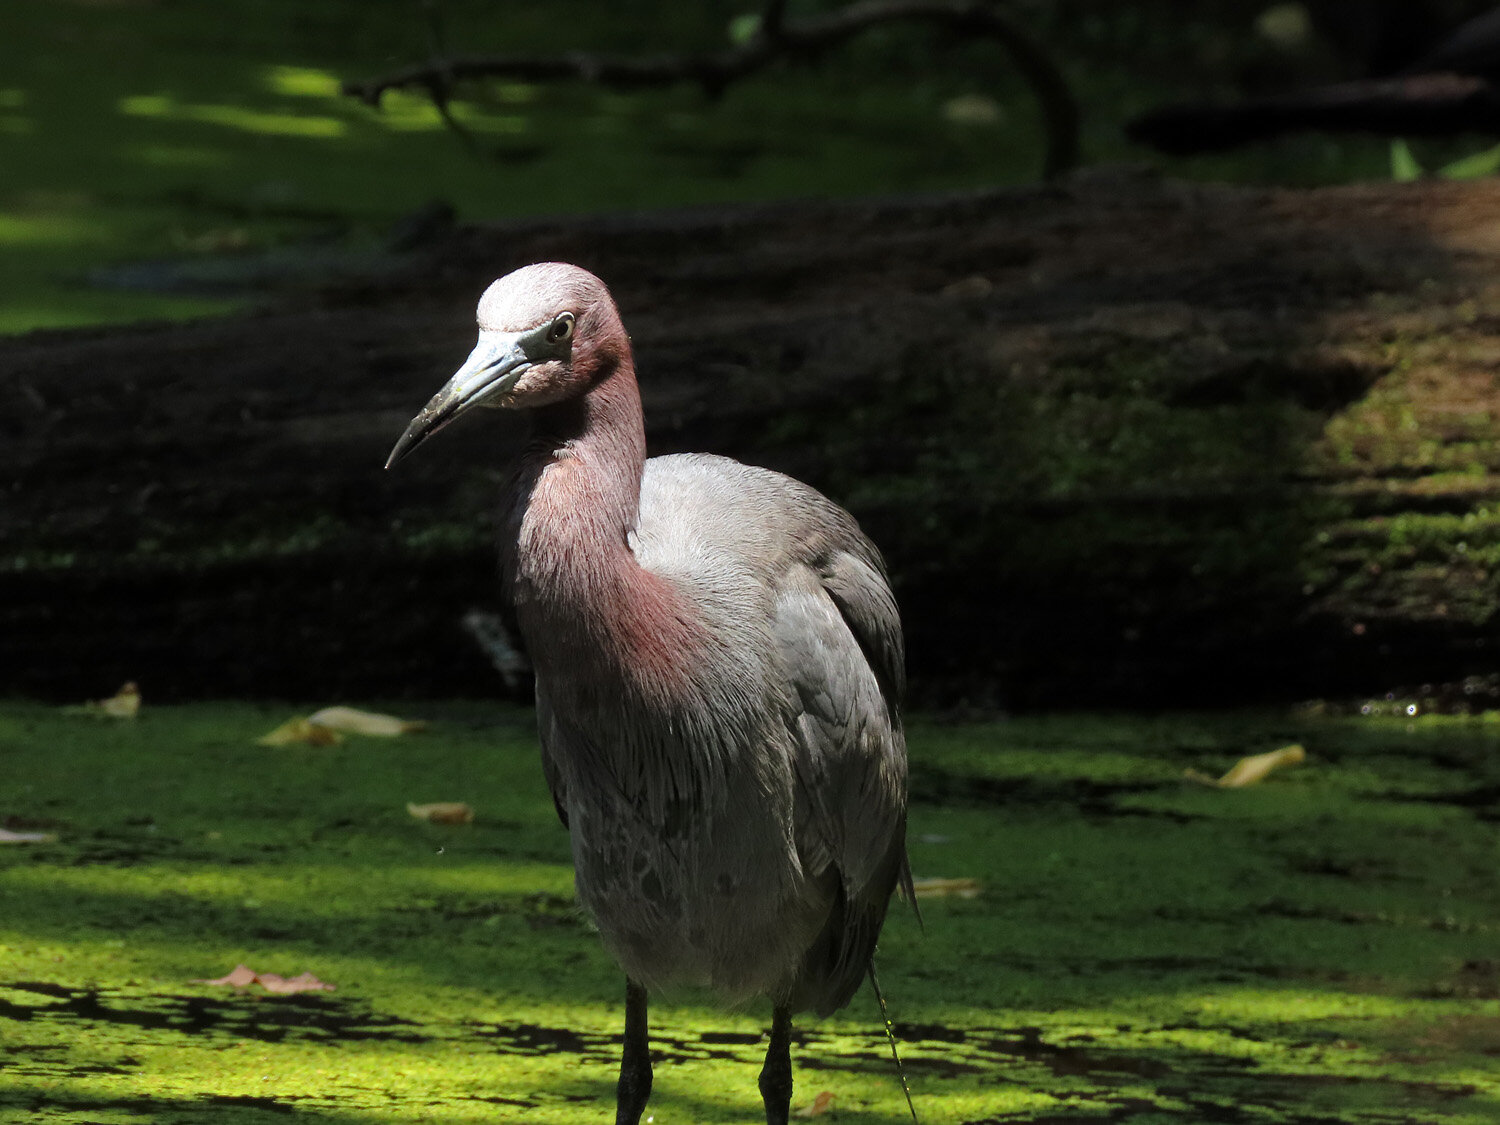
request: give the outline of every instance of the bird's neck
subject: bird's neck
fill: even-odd
[[[677,590],[639,565],[629,542],[638,522],[645,442],[641,402],[631,363],[626,357],[580,398],[536,410],[531,441],[521,469],[505,553],[516,612],[539,672],[552,672],[558,680],[602,662],[614,676],[660,681],[674,678],[674,667],[696,646],[693,616]]]
[[[546,484],[552,491],[572,492],[572,511],[593,532],[602,532],[606,526],[623,545],[625,535],[635,527],[646,451],[643,414],[632,362],[628,355],[610,367],[585,395],[537,409],[532,417],[532,436],[526,458],[538,471],[538,486]],[[567,513],[557,513],[556,518],[567,520]]]

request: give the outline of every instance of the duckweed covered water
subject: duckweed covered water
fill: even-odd
[[[1471,1123],[1500,1121],[1500,892],[1496,885],[1500,729],[1476,720],[1258,715],[1060,716],[974,724],[914,723],[911,848],[916,875],[979,880],[979,896],[924,900],[925,931],[904,908],[892,911],[879,959],[918,1109],[924,1123]],[[0,705],[0,821],[13,830],[56,833],[56,842],[0,847],[0,1119],[52,1123],[610,1121],[623,985],[574,903],[566,840],[542,781],[529,712],[457,702],[422,709],[433,729],[410,738],[270,749],[253,742],[292,710],[236,703],[151,708],[137,722],[112,725],[23,702]],[[655,1122],[755,1122],[765,1011],[725,1012],[685,995],[654,1005]],[[896,1123],[907,1118],[873,999],[866,994],[833,1020],[803,1023],[794,1046],[798,1109],[831,1092],[830,1122]],[[1297,741],[1309,761],[1241,792],[1184,783],[1186,766],[1215,775],[1241,756]],[[241,963],[289,976],[308,970],[338,991],[277,996],[199,984]],[[407,801],[466,800],[478,811],[473,825],[441,827],[412,820]]]

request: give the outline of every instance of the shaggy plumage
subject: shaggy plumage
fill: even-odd
[[[845,1004],[866,974],[893,888],[905,875],[906,758],[898,707],[905,679],[899,618],[879,554],[848,514],[808,486],[780,474],[707,454],[648,458],[629,340],[603,282],[577,267],[543,263],[494,282],[479,304],[480,346],[398,442],[392,461],[471,405],[528,409],[533,434],[505,495],[502,540],[503,588],[535,667],[538,717],[546,776],[572,842],[579,897],[627,975],[627,1038],[617,1121],[636,1122],[651,1084],[645,1044],[645,993],[682,984],[707,985],[734,1003],[764,994],[774,1007],[772,1042],[761,1084],[769,1122],[785,1122],[791,1086],[786,1044],[790,1013],[808,1008],[825,1015]]]

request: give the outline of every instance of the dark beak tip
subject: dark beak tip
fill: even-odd
[[[514,342],[497,351],[492,344],[487,348],[482,339],[480,345],[455,375],[437,392],[411,421],[390,452],[384,467],[388,471],[417,447],[471,407],[478,399],[494,392],[507,390],[531,362]]]
[[[412,432],[410,428],[398,440],[391,450],[384,464],[384,469],[388,471],[401,462],[420,441],[420,436],[414,437]]]

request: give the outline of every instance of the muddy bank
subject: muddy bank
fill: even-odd
[[[793,205],[457,230],[364,281],[338,280],[273,295],[263,312],[219,321],[33,336],[0,342],[0,634],[13,655],[4,689],[55,697],[94,693],[135,677],[157,698],[223,694],[322,697],[491,692],[496,677],[456,624],[465,610],[492,602],[491,500],[523,427],[494,417],[465,424],[388,476],[379,466],[403,424],[469,349],[473,301],[487,280],[525,261],[559,258],[586,264],[611,282],[637,347],[653,451],[714,450],[801,475],[850,507],[887,551],[908,622],[917,695],[1003,704],[1217,702],[1355,692],[1492,670],[1487,638],[1500,596],[1495,426],[1500,188],[1489,183],[1380,185],[1295,192],[1197,186],[1095,173],[1057,187],[918,201]]]

